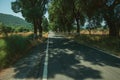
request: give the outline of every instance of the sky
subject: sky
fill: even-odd
[[[21,13],[14,13],[11,8],[11,2],[16,1],[14,0],[0,0],[0,13],[10,14],[24,19],[25,18],[23,18]]]
[[[11,2],[16,1],[14,0],[0,0],[0,13],[3,13],[12,15],[25,19],[21,16],[23,15],[19,12],[20,13],[14,13],[11,8]],[[46,13],[45,16],[48,17],[48,13]]]

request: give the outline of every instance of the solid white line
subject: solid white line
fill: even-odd
[[[48,72],[48,54],[49,42],[49,36],[48,34],[48,38],[47,45],[45,58],[44,67],[43,73],[42,80],[47,80]]]

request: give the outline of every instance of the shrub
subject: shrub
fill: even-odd
[[[17,35],[13,35],[11,36],[10,36],[0,40],[0,69],[9,65],[13,63],[18,59],[25,54],[25,52],[28,48],[30,45],[30,43],[28,37],[25,37]]]

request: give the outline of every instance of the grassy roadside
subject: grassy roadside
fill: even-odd
[[[26,36],[16,35],[12,35],[8,37],[0,39],[0,70],[2,70],[4,68],[8,67],[13,64],[17,61],[22,57],[26,55],[28,52],[29,54],[30,49],[38,44],[42,42],[46,39],[48,34],[47,33],[43,33],[43,38],[38,39],[34,40],[36,39],[32,39],[30,38],[32,34]]]
[[[81,44],[85,45],[89,45],[89,46],[97,48],[106,52],[112,54],[119,56],[120,56],[120,38],[110,37],[106,35],[86,35],[88,34],[74,35],[74,34],[70,36],[66,36],[69,37],[69,38],[74,40]]]

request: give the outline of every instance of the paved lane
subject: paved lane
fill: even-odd
[[[72,40],[69,40],[64,38],[59,35],[55,34],[51,32],[50,34],[49,45],[49,50],[48,73],[48,80],[120,80],[120,59],[118,59],[114,57],[104,53],[96,50],[77,43]]]

